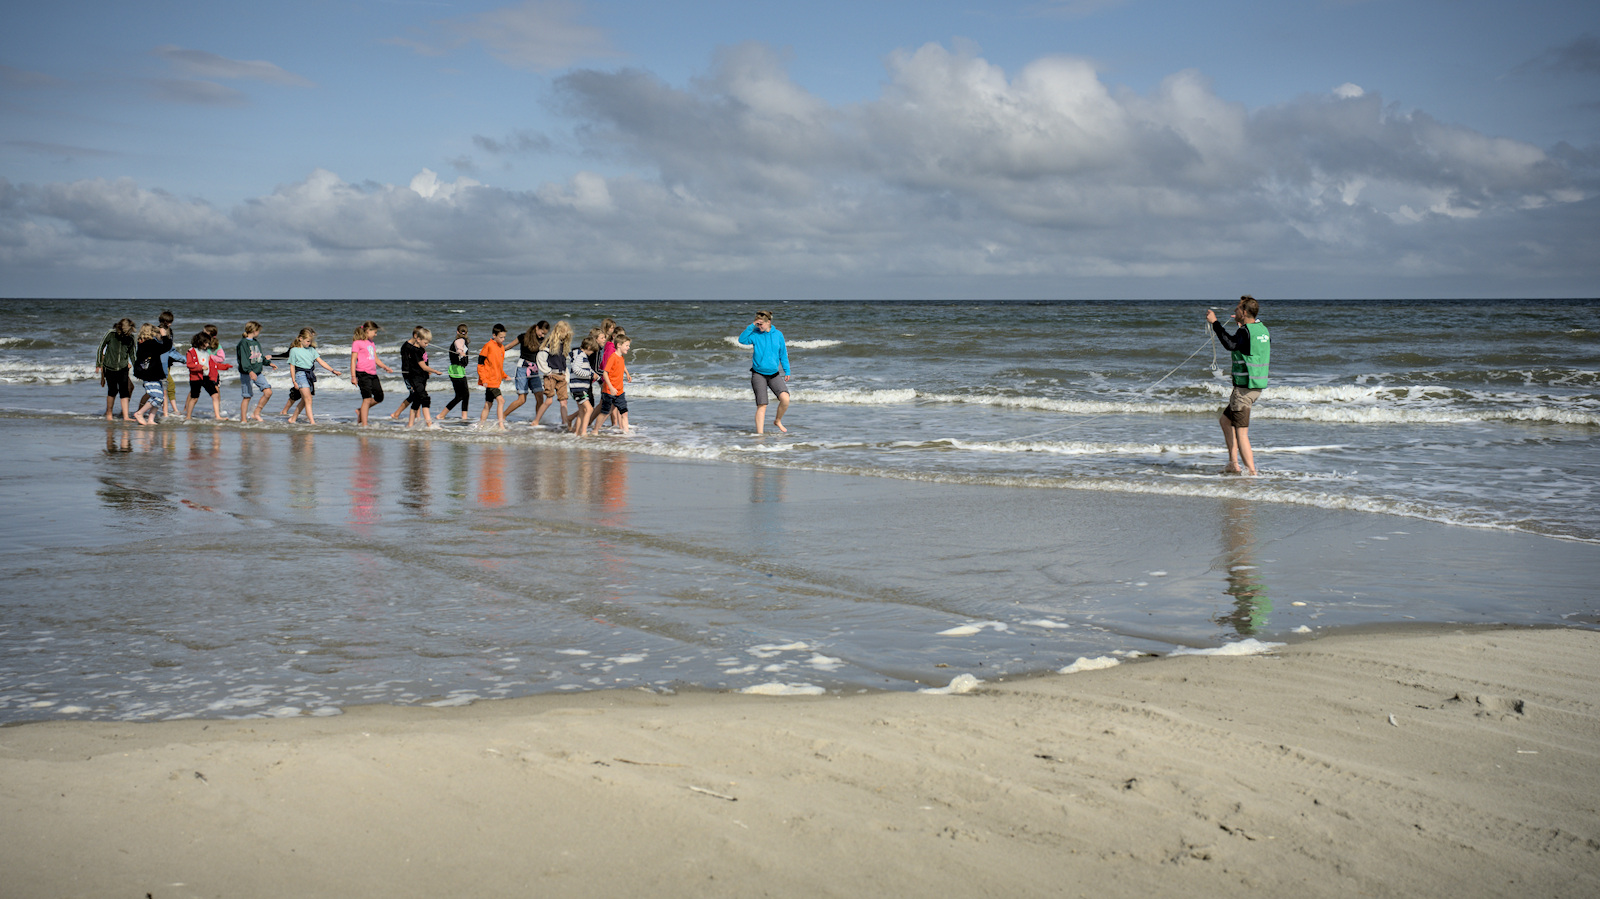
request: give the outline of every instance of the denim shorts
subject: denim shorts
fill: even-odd
[[[296,368],[294,372],[293,379],[294,385],[303,391],[308,391],[314,395],[314,387],[315,379],[313,374],[309,371]]]
[[[536,365],[519,361],[515,368],[515,390],[520,395],[525,395],[531,392],[544,393],[543,378]]]
[[[270,392],[272,389],[263,373],[249,372],[241,372],[240,381],[241,395],[245,400],[253,397],[253,388],[258,389],[263,393]]]

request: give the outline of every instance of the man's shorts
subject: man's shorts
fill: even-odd
[[[375,403],[382,403],[384,398],[384,391],[380,380],[375,373],[356,372],[356,381],[362,399],[372,399]]]
[[[1235,428],[1247,428],[1249,424],[1251,409],[1254,403],[1261,395],[1261,389],[1252,389],[1234,386],[1229,402],[1222,413]]]
[[[271,387],[263,373],[251,372],[241,372],[241,395],[245,400],[253,397],[253,389],[258,389],[264,394],[271,391]]]
[[[536,365],[519,361],[514,370],[515,390],[520,395],[525,395],[531,392],[544,393],[543,378]]]
[[[107,369],[103,372],[108,397],[130,398],[132,394],[132,383],[130,379],[130,370],[125,368],[113,370]]]
[[[621,414],[626,414],[628,410],[625,393],[621,394],[603,394],[599,412],[602,416],[608,414],[614,409]]]
[[[780,397],[788,392],[786,377],[780,373],[762,374],[751,370],[751,385],[755,394],[756,405],[761,406],[768,405],[768,394],[769,388],[773,395]]]

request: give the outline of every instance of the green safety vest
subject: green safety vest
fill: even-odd
[[[1232,381],[1235,386],[1251,389],[1261,389],[1267,387],[1270,356],[1270,335],[1265,325],[1259,322],[1242,325],[1241,330],[1247,332],[1248,338],[1251,342],[1249,355],[1236,351],[1232,353]]]

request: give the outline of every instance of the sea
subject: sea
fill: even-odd
[[[1204,321],[1208,307],[1227,320],[1233,297],[1180,302],[0,300],[0,498],[12,511],[0,525],[0,722],[324,715],[363,702],[446,706],[542,692],[615,689],[830,693],[939,689],[962,673],[984,682],[1190,649],[1305,639],[1338,629],[1454,623],[1594,627],[1600,619],[1600,300],[1262,300],[1272,338],[1271,377],[1249,427],[1259,475],[1226,475],[1218,412],[1229,394],[1229,360]],[[513,411],[506,431],[478,426],[482,391],[431,431],[390,420],[406,389],[394,374],[368,428],[356,427],[357,391],[345,377],[318,380],[315,426],[278,417],[290,381],[281,362],[265,423],[240,423],[237,377],[223,378],[221,422],[203,397],[190,422],[107,422],[94,352],[114,321],[151,322],[171,308],[180,346],[203,325],[216,325],[229,358],[246,321],[260,322],[262,345],[281,352],[301,327],[316,328],[324,360],[348,374],[350,335],[366,319],[379,323],[379,358],[398,370],[400,345],[418,324],[432,330],[435,367],[460,323],[478,348],[498,322],[514,332],[565,319],[579,336],[608,316],[628,330],[630,431],[581,440],[558,429],[559,407],[532,426],[533,402]],[[748,351],[736,336],[764,308],[786,338],[792,371],[788,432],[755,434]],[[453,396],[447,378],[431,382],[433,413]]]

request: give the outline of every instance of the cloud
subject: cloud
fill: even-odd
[[[389,43],[407,47],[423,55],[438,56],[452,52],[474,41],[481,43],[495,59],[510,66],[537,71],[553,71],[568,67],[580,61],[613,58],[618,55],[603,30],[580,23],[582,7],[568,0],[526,0],[520,5],[495,9],[469,17],[435,22],[435,32],[416,38],[391,38]]]
[[[169,102],[197,105],[229,107],[243,107],[249,105],[249,98],[241,92],[230,87],[213,82],[193,79],[158,79],[150,82],[153,94],[157,99]]]
[[[1593,35],[1582,35],[1569,43],[1548,50],[1523,67],[1536,66],[1560,73],[1592,75],[1600,74],[1600,38]]]
[[[79,157],[93,157],[102,158],[119,156],[115,152],[55,143],[26,140],[9,140],[4,142],[5,146],[15,147],[39,154],[69,160]]]
[[[38,89],[60,87],[65,83],[61,79],[42,73],[20,69],[11,66],[0,64],[0,84],[11,89]]]
[[[652,293],[712,296],[732,285],[794,295],[860,295],[898,290],[924,295],[1166,296],[1212,293],[1244,281],[1265,293],[1392,295],[1425,292],[1589,292],[1600,277],[1600,152],[1492,137],[1387,103],[1378,91],[1341,89],[1255,110],[1219,96],[1202,73],[1182,70],[1145,94],[1108,86],[1085,59],[1047,56],[1009,74],[972,51],[931,45],[890,56],[883,92],[865,103],[830,105],[791,81],[783,54],[753,42],[723,49],[702,77],[675,86],[639,69],[578,69],[554,80],[556,108],[571,118],[583,154],[611,174],[587,170],[520,192],[422,170],[407,186],[352,183],[322,169],[226,212],[119,181],[37,186],[0,184],[0,265],[11,271],[126,264],[193,273],[357,273],[413,296],[423,279],[451,278],[444,290],[473,292],[472,284],[564,285],[615,297],[625,282]],[[474,137],[478,150],[493,155],[546,150],[542,135],[516,131],[506,138]]]
[[[168,61],[181,73],[205,79],[248,80],[280,85],[300,87],[313,87],[313,82],[299,75],[289,72],[270,62],[234,60],[204,51],[165,45],[152,50],[153,54]]]

